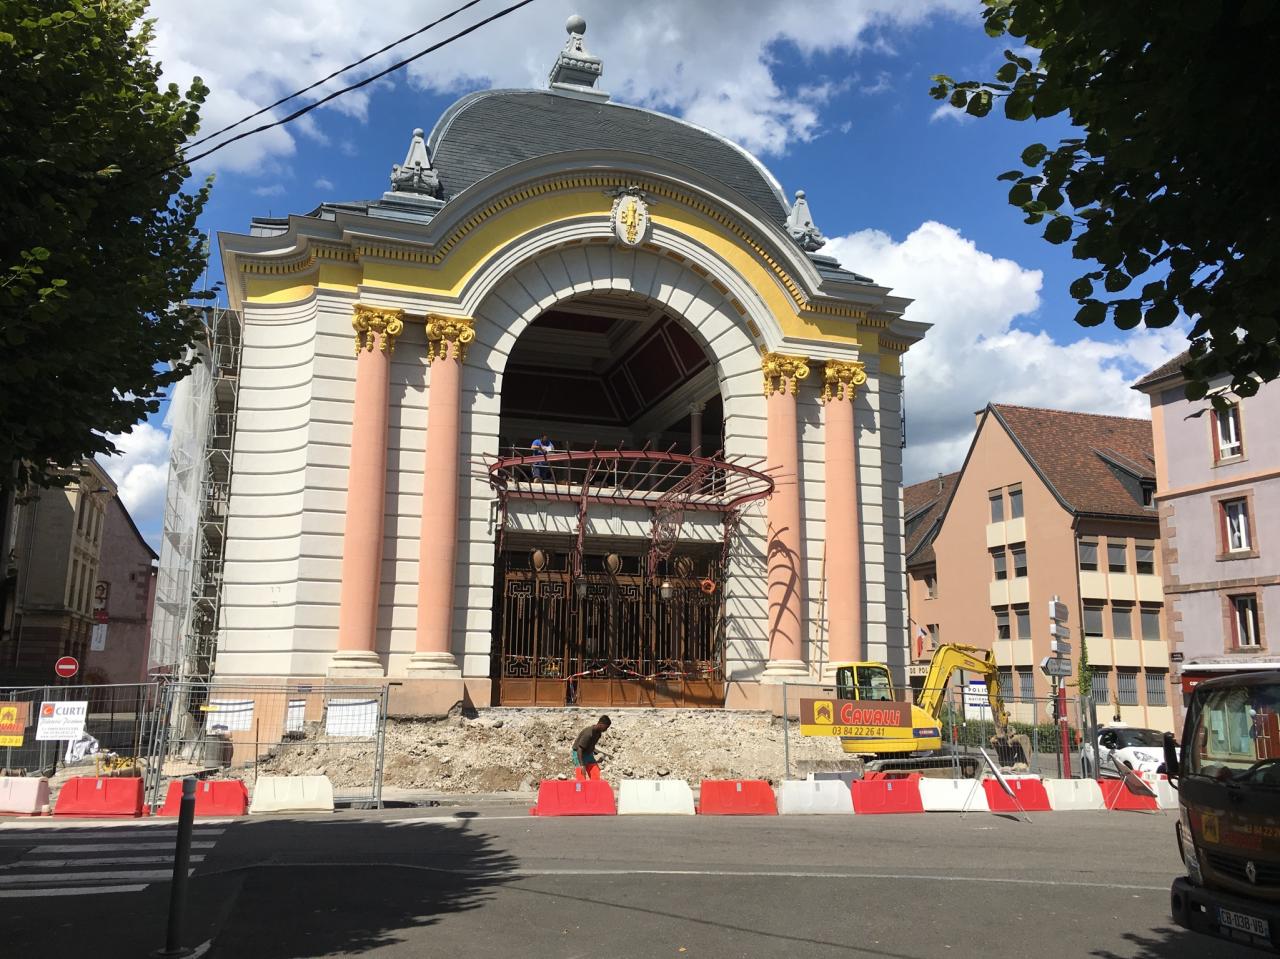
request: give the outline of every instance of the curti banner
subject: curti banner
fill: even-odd
[[[863,701],[840,699],[800,699],[800,721],[802,736],[881,737],[887,728],[911,728],[912,720],[910,706],[904,703],[889,701]]]

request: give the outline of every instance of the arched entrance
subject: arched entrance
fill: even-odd
[[[725,700],[725,571],[740,509],[773,490],[768,474],[724,457],[723,405],[716,363],[682,319],[660,304],[633,296],[593,294],[564,300],[532,320],[513,347],[504,373],[498,454],[487,473],[498,498],[492,675],[497,700],[505,705],[592,705],[720,706]]]

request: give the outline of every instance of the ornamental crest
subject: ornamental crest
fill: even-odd
[[[626,246],[636,247],[646,240],[650,224],[648,206],[641,192],[633,188],[625,191],[620,191],[614,202],[611,215],[613,231],[618,240]]]

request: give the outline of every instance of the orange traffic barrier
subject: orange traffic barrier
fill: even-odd
[[[919,786],[919,777],[902,779],[881,778],[872,780],[855,780],[851,787],[853,806],[856,814],[923,813],[924,809]]]
[[[777,815],[776,799],[772,788],[768,782],[763,780],[702,780],[701,785],[698,815]]]
[[[98,818],[139,818],[143,811],[143,783],[140,777],[73,777],[63,784],[59,792],[54,810],[54,816],[72,816]]]
[[[983,785],[991,812],[1006,813],[1045,811],[1052,811],[1047,791],[1041,779],[1025,778],[1006,778],[1015,798],[1011,798],[994,778],[983,779]]]
[[[1154,811],[1158,809],[1157,796],[1150,794],[1140,794],[1130,789],[1123,781],[1116,779],[1101,779],[1098,784],[1103,794],[1104,807],[1109,810],[1134,811]]]
[[[616,815],[617,811],[613,791],[607,781],[586,779],[582,780],[543,780],[539,787],[537,803],[530,811],[531,816],[577,816]]]
[[[207,780],[197,783],[195,814],[200,816],[226,817],[247,815],[249,795],[246,785],[238,780]],[[165,801],[158,813],[159,817],[175,816],[179,814],[182,795],[182,780],[174,779],[170,781]]]

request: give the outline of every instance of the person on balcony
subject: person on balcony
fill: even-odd
[[[545,461],[545,455],[555,451],[555,446],[549,439],[547,434],[543,433],[540,437],[535,439],[530,446],[534,454],[542,454],[544,461],[533,465],[532,472],[534,479],[546,481],[552,479],[551,467]]]

